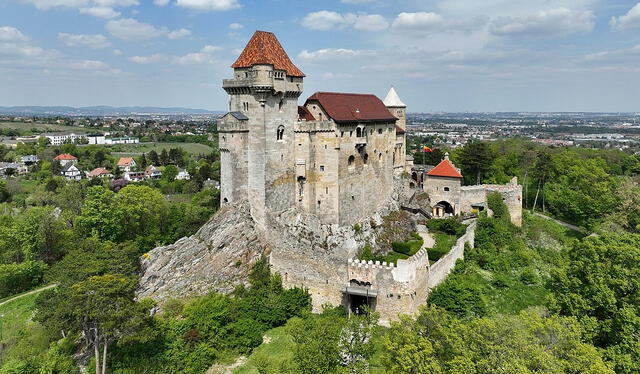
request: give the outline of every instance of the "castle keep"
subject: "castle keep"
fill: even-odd
[[[291,61],[273,33],[257,31],[233,66],[235,77],[223,81],[223,87],[229,95],[229,113],[222,118],[218,125],[221,154],[221,198],[223,204],[248,199],[252,215],[257,222],[264,223],[268,215],[296,206],[309,213],[316,215],[326,224],[350,225],[372,214],[391,197],[394,171],[401,173],[405,166],[405,107],[393,89],[389,93],[386,105],[374,95],[324,92],[318,92],[309,97],[303,106],[298,106],[298,99],[302,92],[304,75]]]

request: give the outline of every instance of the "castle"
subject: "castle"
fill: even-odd
[[[430,265],[425,247],[408,260],[399,260],[396,264],[363,262],[356,259],[358,242],[354,239],[344,240],[333,248],[327,243],[339,236],[350,238],[351,226],[360,222],[369,229],[374,216],[393,199],[395,181],[404,179],[408,172],[414,179],[412,195],[425,191],[430,196],[428,216],[440,217],[486,209],[487,192],[501,192],[515,224],[521,224],[521,188],[515,179],[507,185],[461,186],[461,173],[447,157],[438,165],[428,170],[413,166],[412,159],[406,156],[406,106],[392,87],[383,102],[373,94],[315,92],[299,107],[298,100],[303,90],[304,73],[293,64],[274,34],[257,30],[233,65],[234,77],[223,81],[223,88],[229,95],[229,111],[218,123],[221,158],[221,206],[248,201],[251,216],[258,228],[265,231],[265,236],[283,234],[273,233],[271,223],[281,221],[293,211],[303,212],[326,227],[304,235],[313,239],[302,239],[299,248],[274,245],[270,253],[270,265],[283,275],[284,286],[302,286],[310,291],[316,311],[325,303],[351,306],[366,303],[380,311],[383,322],[395,319],[400,313],[414,313],[426,300],[429,290],[441,281],[463,255],[465,244],[473,245],[475,223],[470,224],[449,254]],[[319,232],[325,237],[321,240],[311,238]],[[301,237],[304,226],[295,229]]]

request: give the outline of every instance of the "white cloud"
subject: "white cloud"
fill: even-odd
[[[96,17],[106,19],[110,19],[114,18],[119,17],[121,13],[116,11],[112,8],[108,7],[92,7],[88,8],[80,8],[79,11],[82,14],[87,14]]]
[[[349,4],[356,4],[369,3],[375,1],[373,0],[341,0],[342,3]]]
[[[397,16],[392,25],[395,28],[403,28],[425,30],[429,30],[441,26],[444,22],[443,17],[439,14],[431,12],[420,12],[412,13],[402,12]]]
[[[107,30],[115,37],[128,41],[141,41],[165,36],[171,39],[177,39],[191,35],[191,31],[183,28],[171,31],[164,27],[159,28],[147,23],[144,23],[131,18],[111,20],[106,25]]]
[[[498,35],[519,36],[539,38],[544,37],[565,36],[574,33],[591,31],[595,26],[595,16],[590,10],[572,10],[565,8],[555,8],[557,9],[545,10],[522,17],[498,17],[491,22],[490,29],[493,34]]]
[[[317,30],[324,30],[342,29],[348,27],[352,27],[355,29],[367,31],[379,31],[387,29],[389,25],[388,21],[381,15],[364,13],[360,14],[346,13],[342,14],[334,11],[321,10],[316,12],[309,13],[302,19],[301,24],[308,29]]]
[[[98,34],[78,34],[62,33],[58,33],[58,39],[65,43],[66,45],[75,47],[76,46],[85,46],[94,49],[108,48],[111,44],[104,35]]]
[[[22,2],[34,5],[37,9],[45,10],[56,7],[85,8],[91,8],[95,7],[99,8],[126,7],[139,5],[139,0],[21,0]]]
[[[169,0],[154,0],[154,4],[158,6],[165,6],[169,4]]]
[[[303,50],[298,56],[299,59],[311,61],[326,60],[340,60],[347,59],[360,56],[370,56],[375,54],[375,51],[369,50],[358,50],[338,48],[337,49],[331,48],[326,49],[322,49],[314,51]]]
[[[239,30],[243,28],[244,26],[242,24],[238,23],[231,23],[229,26],[230,29],[235,30]]]
[[[28,40],[28,39],[21,31],[16,28],[9,26],[2,26],[0,29],[0,41],[13,41],[24,42]]]
[[[200,11],[223,11],[228,10],[235,9],[240,7],[238,0],[177,0],[175,5],[183,7]]]
[[[114,49],[113,52],[114,55],[119,56],[123,55],[123,52],[122,51],[118,49]]]
[[[615,29],[622,31],[636,29],[640,29],[640,3],[637,3],[634,7],[629,10],[626,14],[618,17],[612,17],[610,24]]]
[[[165,62],[178,65],[196,65],[201,64],[214,63],[214,53],[222,49],[223,48],[217,46],[207,45],[198,52],[195,52],[180,56],[169,56],[157,53],[149,56],[134,56],[128,59],[134,63],[143,64],[161,63]]]
[[[67,65],[73,69],[84,70],[105,70],[109,69],[109,65],[101,61],[91,60],[81,60],[77,61],[72,61]]]
[[[182,29],[175,30],[168,33],[167,36],[168,38],[173,40],[178,39],[189,36],[193,33],[189,30],[184,28],[180,28]]]
[[[387,29],[389,27],[389,23],[383,16],[374,14],[372,15],[362,15],[356,16],[356,19],[353,25],[355,29],[367,31],[379,31]]]
[[[128,59],[131,61],[135,63],[142,64],[147,64],[154,63],[163,62],[168,60],[168,57],[164,55],[157,53],[152,55],[146,56],[134,56]]]

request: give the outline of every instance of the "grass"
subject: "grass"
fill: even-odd
[[[71,126],[67,126],[55,124],[32,123],[22,122],[8,122],[4,121],[0,123],[0,129],[10,129],[17,130],[23,134],[27,134],[34,133],[31,129],[35,129],[37,133],[44,132],[55,132],[68,131],[83,132],[87,132],[87,130],[82,128]]]
[[[181,148],[186,152],[193,154],[209,154],[214,150],[209,146],[198,143],[179,143],[159,142],[157,143],[146,143],[130,144],[110,146],[112,154],[115,156],[123,157],[130,156],[138,156],[143,153],[147,153],[155,150],[159,155],[164,148],[168,151],[172,148]]]
[[[272,367],[277,368],[283,362],[293,359],[293,351],[294,343],[291,336],[288,332],[287,326],[281,326],[268,331],[265,333],[268,343],[264,343],[257,347],[248,358],[246,364],[234,370],[232,374],[257,374],[258,370],[256,364],[265,358],[269,359]]]
[[[428,255],[429,259],[432,263],[435,262],[448,253],[455,244],[457,240],[457,237],[443,232],[435,231],[437,232],[432,232],[435,240],[435,244],[433,248],[428,249]]]
[[[39,294],[37,293],[19,298],[4,305],[0,306],[0,311],[2,327],[2,342],[6,344],[9,347],[16,342],[20,334],[20,332],[31,320],[33,313],[35,301]]]

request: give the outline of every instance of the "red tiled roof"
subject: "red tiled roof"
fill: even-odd
[[[133,158],[129,157],[122,157],[124,158],[120,158],[117,164],[117,166],[127,166],[134,162]]]
[[[459,178],[463,177],[457,170],[450,160],[444,158],[437,166],[430,170],[427,174],[430,176],[444,177]]]
[[[398,135],[402,135],[406,133],[406,131],[399,126],[397,124],[395,128],[396,130],[396,134]]]
[[[110,174],[110,172],[104,168],[97,168],[88,173],[89,178],[90,177],[99,176],[101,175]]]
[[[370,94],[336,93],[328,92],[316,92],[306,100],[305,107],[309,101],[318,101],[329,117],[338,123],[343,122],[348,122],[391,121],[395,122],[398,119],[392,115],[382,101],[374,95]]]
[[[287,54],[274,34],[270,32],[260,31],[256,31],[239,57],[231,67],[234,68],[248,68],[257,64],[266,64],[273,65],[274,69],[279,70],[285,70],[287,75],[297,77],[303,77],[306,75],[292,63]]]
[[[305,107],[303,106],[298,106],[298,111],[299,119],[309,121],[315,121],[315,119],[311,112]]]
[[[69,154],[60,154],[53,159],[58,161],[63,160],[76,160],[78,159],[74,156]]]

